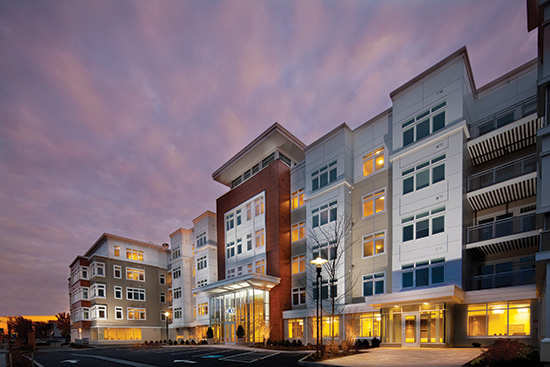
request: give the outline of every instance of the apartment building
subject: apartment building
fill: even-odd
[[[110,234],[104,233],[90,248],[84,255],[76,257],[70,266],[69,290],[71,321],[71,340],[84,341],[92,344],[127,343],[148,340],[161,340],[166,338],[166,332],[164,327],[165,313],[168,309],[168,293],[169,275],[167,271],[169,256],[168,245],[157,245]]]

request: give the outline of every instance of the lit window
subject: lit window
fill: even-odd
[[[141,281],[145,281],[145,273],[143,269],[139,269],[131,268],[127,267],[129,268],[126,268],[126,279],[131,280]]]
[[[371,234],[363,236],[363,257],[367,257],[386,252],[385,251],[385,232],[377,232],[379,233]]]
[[[264,246],[265,242],[264,241],[264,229],[260,229],[255,232],[255,246],[256,248]]]
[[[321,337],[326,338],[332,337],[339,338],[339,316],[323,316],[321,323]],[[317,337],[317,318],[313,317],[312,319],[313,323],[312,328],[313,330],[312,337],[315,338]]]
[[[126,251],[126,258],[130,260],[141,261],[143,261],[143,251],[132,249],[127,248]]]
[[[262,195],[254,200],[255,216],[260,216],[258,215],[264,214],[264,200]]]
[[[265,274],[265,261],[263,258],[262,260],[256,261],[256,265],[255,268],[256,268],[255,272],[259,274]]]
[[[301,189],[300,190],[294,191],[291,196],[291,209],[293,210],[298,208],[304,205],[304,191],[305,190]]]
[[[203,316],[208,314],[208,303],[200,303],[202,304],[198,304],[197,309],[198,307],[198,314],[199,316]]]
[[[247,203],[249,204],[246,204],[246,211],[247,221],[251,220],[251,215],[252,211],[251,207],[251,203]]]
[[[524,300],[522,301],[496,302],[485,304],[472,304],[468,305],[468,336],[529,336],[531,323],[530,316],[530,301]]]
[[[364,177],[368,176],[384,167],[384,147],[381,147],[372,152],[366,154],[363,158],[363,175]]]
[[[302,319],[290,319],[289,321],[288,319],[289,331],[289,338],[303,338],[304,324],[304,320]]]
[[[363,208],[363,218],[365,218],[385,210],[385,187],[384,189],[365,195],[362,202]]]
[[[127,311],[127,319],[130,320],[146,320],[146,309],[144,308],[128,308]]]
[[[120,255],[120,247],[118,246],[114,246],[114,256],[119,257]]]
[[[113,272],[114,278],[121,279],[122,277],[122,267],[119,265],[114,265],[113,268]]]
[[[301,256],[296,256],[292,258],[292,274],[295,274],[300,273],[305,271],[305,255],[299,255]]]
[[[294,242],[302,239],[305,238],[305,222],[301,222],[293,225],[292,226],[292,230],[291,234],[292,242]]]

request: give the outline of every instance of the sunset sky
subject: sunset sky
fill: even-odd
[[[159,244],[170,241],[168,235],[180,227],[189,228],[192,220],[206,210],[215,211],[215,199],[229,189],[212,180],[211,174],[276,120],[307,145],[343,122],[354,128],[391,106],[389,93],[464,45],[468,49],[477,88],[536,57],[536,32],[527,33],[525,0],[339,1],[21,1],[0,1],[0,315],[46,315],[68,310],[67,280],[71,261],[90,247],[105,232]]]

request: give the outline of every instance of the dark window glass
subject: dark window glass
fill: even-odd
[[[403,288],[412,287],[413,285],[413,272],[407,272],[402,274],[402,278]]]
[[[508,113],[508,114],[497,119],[497,128],[507,125],[513,122],[514,120],[514,112],[513,112]]]
[[[440,216],[442,217],[437,217],[432,219],[432,234],[434,234],[439,233],[444,231],[444,216]]]
[[[335,260],[337,256],[337,250],[336,246],[334,246],[330,248],[330,256],[329,260]]]
[[[327,299],[329,295],[329,290],[328,285],[325,285],[321,287],[321,299]]]
[[[421,238],[426,237],[429,235],[429,220],[425,219],[427,220],[418,221],[416,224],[416,237],[417,239]]]
[[[312,227],[315,228],[319,226],[319,217],[318,215],[314,215],[312,218]]]
[[[435,183],[444,180],[445,176],[445,166],[443,163],[442,165],[435,167],[432,170],[432,183]]]
[[[324,224],[328,223],[328,211],[326,210],[322,210],[324,211],[320,212],[320,225],[324,225]]]
[[[330,176],[329,178],[330,182],[334,182],[336,180],[337,176],[337,171],[335,167],[334,169],[330,170],[329,174]]]
[[[414,129],[412,128],[408,130],[403,132],[403,146],[406,146],[414,142]]]
[[[442,129],[445,125],[445,112],[443,111],[442,113],[438,114],[433,117],[433,128],[432,132],[438,131],[438,130]]]
[[[430,133],[430,129],[429,120],[425,120],[417,124],[416,129],[416,140],[419,140],[429,135]]]
[[[444,266],[439,266],[435,267],[432,267],[432,284],[435,284],[444,283]]]
[[[370,280],[363,283],[363,290],[364,296],[372,296],[373,294],[373,284],[372,280]]]
[[[414,237],[413,225],[412,224],[404,227],[403,228],[403,242],[408,241],[413,239]]]
[[[293,296],[293,303],[294,305],[298,305],[299,303],[299,294],[294,293]],[[316,292],[314,292],[315,293],[314,295],[315,300],[316,298]]]
[[[320,179],[320,187],[324,187],[325,186],[328,184],[328,174],[329,173],[325,172],[319,175]]]
[[[429,169],[427,169],[423,171],[416,174],[416,189],[418,190],[423,188],[429,186]]]
[[[330,221],[335,221],[337,217],[337,208],[331,208],[330,211]]]
[[[319,178],[317,177],[312,180],[312,190],[317,190],[319,187]]]
[[[429,268],[424,268],[422,269],[417,269],[416,272],[416,285],[417,287],[429,285]]]
[[[384,292],[384,281],[382,280],[380,280],[375,282],[375,294],[383,294]]]
[[[414,176],[412,176],[403,180],[403,194],[406,194],[410,192],[414,191]]]

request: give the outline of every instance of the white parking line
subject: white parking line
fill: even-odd
[[[76,354],[70,354],[70,355],[82,357],[86,357],[93,358],[106,361],[122,364],[134,367],[157,367],[159,366],[152,365],[136,362],[125,360],[114,358],[103,356],[98,355]]]
[[[247,352],[226,357],[220,358],[220,360],[230,361],[244,363],[252,363],[281,353],[279,352],[269,353],[250,351],[252,352]],[[259,354],[263,356],[261,356],[258,358],[254,358],[250,360],[243,359],[237,358],[240,356],[250,355],[251,354]],[[266,355],[262,355],[263,354],[267,354]]]

